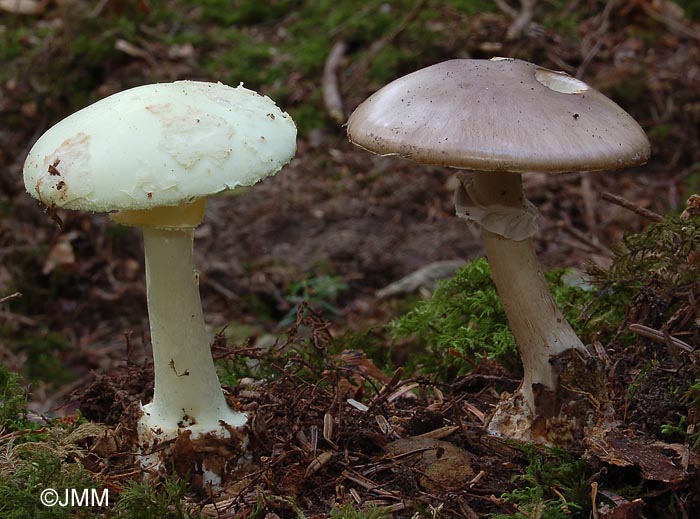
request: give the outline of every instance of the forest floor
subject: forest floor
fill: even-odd
[[[519,7],[490,2],[411,0],[354,2],[242,1],[237,3],[125,0],[0,2],[0,278],[0,476],[0,517],[464,517],[646,519],[700,517],[700,434],[695,427],[700,411],[700,276],[700,222],[678,218],[700,183],[700,4],[667,0],[539,2],[518,31]],[[617,426],[571,449],[547,449],[505,441],[485,434],[484,424],[502,392],[516,388],[520,369],[486,353],[458,351],[411,334],[397,336],[395,320],[430,300],[434,287],[430,281],[384,298],[376,292],[423,267],[445,260],[471,261],[483,256],[479,231],[453,215],[454,170],[372,155],[348,143],[342,122],[362,100],[392,79],[444,59],[512,56],[575,75],[615,100],[639,122],[650,138],[653,155],[646,165],[624,171],[524,176],[525,193],[539,211],[538,257],[547,268],[572,268],[574,283],[598,276],[587,303],[615,310],[618,321],[587,325],[586,337],[605,352],[605,375]],[[58,210],[61,227],[24,190],[21,167],[30,147],[53,123],[93,101],[135,85],[188,78],[239,84],[267,94],[294,118],[299,129],[298,152],[288,167],[258,185],[210,199],[204,223],[196,231],[195,249],[203,304],[222,381],[232,405],[255,415],[250,460],[230,474],[235,483],[213,497],[198,485],[187,464],[171,467],[170,478],[140,486],[142,473],[128,445],[129,413],[136,401],[149,401],[153,388],[141,239],[137,230],[116,226],[103,215]],[[99,509],[43,507],[38,492],[50,486],[110,489],[110,506]],[[334,116],[323,103],[324,66],[338,79],[343,116]],[[640,207],[665,217],[655,228]],[[616,307],[605,300],[605,290],[622,295]],[[184,460],[192,446],[180,443],[175,450]],[[631,210],[611,201],[610,194],[630,201]],[[329,60],[332,48],[343,42],[344,54]],[[646,334],[629,330],[630,323],[646,327]],[[17,13],[20,3],[34,12]]]

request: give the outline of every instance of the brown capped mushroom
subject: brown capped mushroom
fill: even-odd
[[[567,350],[584,347],[555,304],[544,277],[531,238],[536,232],[536,208],[523,196],[521,174],[531,171],[550,173],[617,169],[645,163],[649,155],[649,143],[641,127],[618,105],[583,82],[564,73],[552,71],[524,61],[506,58],[487,60],[453,60],[433,65],[393,81],[365,100],[348,119],[348,137],[355,144],[380,155],[396,155],[424,163],[473,170],[472,179],[462,176],[454,199],[458,215],[480,224],[493,276],[524,366],[524,378],[514,397],[499,406],[488,427],[492,433],[551,444],[550,425],[556,421],[561,432],[561,410],[559,374],[550,361]]]

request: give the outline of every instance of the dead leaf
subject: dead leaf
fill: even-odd
[[[677,454],[677,449],[672,445],[657,441],[653,442],[645,438],[636,436],[630,432],[626,432],[599,428],[587,433],[586,440],[587,448],[585,456],[592,456],[611,465],[622,467],[635,466],[639,468],[642,476],[646,480],[670,483],[680,483],[687,479],[688,473],[678,464],[674,463],[672,456]],[[693,464],[698,461],[694,458]]]
[[[686,203],[686,207],[679,217],[683,220],[688,220],[692,218],[700,217],[700,195],[691,195],[688,199]]]
[[[337,355],[337,358],[345,362],[346,366],[349,370],[357,372],[385,384],[390,380],[374,363],[371,359],[367,357],[365,353],[357,350],[345,350]]]
[[[57,266],[63,266],[75,264],[75,257],[71,242],[74,237],[73,232],[66,235],[62,235],[56,243],[50,249],[42,269],[42,274],[47,275],[54,271]]]
[[[645,504],[642,499],[635,499],[635,500],[621,504],[613,508],[608,505],[604,505],[599,509],[600,514],[597,518],[602,519],[639,519],[643,516],[641,514]]]
[[[474,474],[472,456],[466,451],[449,442],[432,438],[420,437],[411,437],[393,441],[385,446],[385,451],[394,456],[395,461],[417,470],[419,485],[430,492],[439,492],[444,490],[461,488]]]

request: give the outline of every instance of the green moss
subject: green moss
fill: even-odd
[[[654,126],[647,131],[649,138],[653,140],[664,140],[668,138],[673,130],[673,126],[669,123],[661,123]]]
[[[279,326],[285,327],[290,325],[295,321],[299,307],[303,304],[327,318],[331,319],[340,316],[340,310],[336,303],[340,294],[349,288],[340,276],[322,275],[291,283],[286,299],[291,305],[290,309],[280,322]]]
[[[685,442],[690,445],[694,451],[700,452],[700,428],[696,427],[700,416],[700,378],[698,378],[686,389],[684,390],[680,400],[687,408],[687,415],[680,417],[678,424],[674,426],[670,425],[662,426],[664,434],[675,435],[685,438]],[[695,426],[689,429],[688,425],[691,420]]]
[[[122,519],[200,519],[206,517],[193,507],[187,507],[184,502],[187,491],[187,484],[179,478],[170,478],[161,486],[155,488],[149,485],[132,481],[120,495],[115,508],[116,516]]]
[[[511,515],[496,515],[493,519],[528,519],[532,518],[565,519],[572,517],[587,517],[590,510],[590,488],[586,483],[592,471],[586,462],[560,449],[548,449],[543,452],[532,444],[518,447],[525,453],[529,460],[525,473],[514,478],[519,488],[503,495],[502,498],[509,502],[515,503],[522,512]]]
[[[700,250],[700,218],[684,221],[677,217],[670,217],[661,222],[651,224],[642,233],[626,235],[619,246],[615,247],[612,267],[606,270],[592,265],[587,268],[595,283],[614,297],[621,297],[627,301],[644,287],[663,287],[664,291],[673,291],[693,284],[698,278],[700,268],[697,263],[688,261],[689,254]]]
[[[694,165],[692,171],[683,181],[682,196],[684,200],[688,198],[691,195],[700,193],[700,166]]]
[[[72,348],[63,334],[46,331],[37,333],[33,331],[24,333],[19,337],[14,337],[9,346],[15,350],[21,350],[26,356],[23,375],[29,380],[39,380],[53,384],[61,384],[71,381],[75,376],[73,372],[61,363],[60,354]]]
[[[333,509],[330,514],[330,519],[385,519],[391,516],[390,514],[377,507],[369,507],[367,510],[355,508],[352,504],[347,504],[340,509]]]
[[[46,29],[36,34],[33,33],[34,28],[27,27],[24,23],[21,22],[19,17],[13,17],[14,19],[11,26],[0,32],[0,58],[5,62],[9,63],[10,61],[20,57],[24,54],[34,52],[38,49],[31,42],[35,41],[30,37],[35,36],[41,37],[47,33]]]
[[[628,401],[632,401],[635,397],[644,381],[649,375],[652,370],[658,367],[658,361],[652,360],[645,364],[629,385],[625,394],[625,399]]]
[[[483,13],[490,13],[498,10],[494,2],[485,2],[481,0],[443,0],[443,4],[451,7],[451,8],[468,16],[474,16]]]
[[[304,137],[308,136],[309,132],[315,129],[322,128],[328,123],[328,117],[323,106],[320,96],[312,96],[306,104],[291,109],[290,114],[297,125],[300,136]]]
[[[226,28],[213,30],[210,33],[214,41],[219,41],[222,46],[222,50],[213,55],[211,60],[206,66],[211,75],[216,79],[231,85],[237,85],[243,82],[246,87],[255,90],[260,90],[282,78],[287,71],[283,63],[274,61],[278,59],[278,50],[270,43],[260,38],[254,38],[243,30]]]
[[[516,347],[499,297],[491,278],[490,269],[484,257],[471,262],[459,271],[452,279],[442,283],[429,300],[418,303],[415,308],[391,323],[390,327],[394,336],[398,338],[413,336],[425,347],[423,354],[416,358],[427,370],[448,380],[456,375],[468,372],[484,358],[496,360],[514,373],[520,373],[521,369]],[[584,341],[592,337],[593,330],[602,330],[622,314],[603,307],[594,313],[590,308],[596,294],[588,288],[567,283],[565,279],[566,270],[556,270],[546,274],[553,296],[563,313],[574,329]]]
[[[95,517],[95,510],[88,507],[66,507],[58,506],[48,507],[42,504],[40,497],[42,491],[49,488],[56,491],[59,499],[63,499],[66,490],[80,493],[85,489],[99,489],[100,485],[92,479],[82,467],[76,464],[63,463],[60,458],[39,444],[26,444],[18,447],[6,446],[6,457],[0,464],[0,517],[5,519],[86,518]]]
[[[696,22],[700,21],[700,0],[685,0],[682,2],[675,2],[683,8],[685,16],[692,21]]]
[[[642,80],[638,77],[631,77],[622,79],[613,85],[612,90],[612,95],[618,102],[622,102],[629,105],[641,102],[646,98],[648,94],[646,90],[647,81]]]
[[[599,1],[591,1],[579,6],[575,9],[569,9],[570,0],[546,0],[538,13],[536,13],[535,20],[540,21],[546,27],[558,33],[559,35],[571,38],[577,38],[580,24],[585,20],[600,13],[605,6],[605,2]]]
[[[0,432],[4,429],[10,431],[18,429],[24,426],[26,413],[26,393],[19,381],[19,377],[0,363]]]
[[[209,21],[224,25],[242,25],[269,24],[277,22],[300,4],[300,2],[291,0],[239,1],[233,4],[228,0],[199,0],[198,4],[200,8],[203,21]]]
[[[470,371],[481,357],[492,358],[518,372],[519,361],[515,343],[509,328],[501,302],[490,277],[490,270],[486,259],[482,258],[469,263],[451,279],[440,284],[430,299],[419,303],[416,308],[391,323],[391,329],[396,339],[415,334],[416,339],[430,350],[422,359],[432,373],[435,367],[444,377],[449,378],[455,373],[449,373],[456,368],[457,374]],[[472,362],[459,362],[460,358],[472,358]],[[458,356],[448,355],[452,349]],[[446,366],[443,359],[449,359]]]

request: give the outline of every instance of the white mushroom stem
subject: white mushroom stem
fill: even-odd
[[[524,376],[519,391],[534,416],[539,416],[548,403],[536,398],[538,394],[557,392],[558,378],[550,363],[551,358],[567,350],[583,345],[558,308],[548,287],[531,238],[518,241],[510,240],[486,230],[482,230],[484,244],[492,272],[492,276],[501,300],[523,364]],[[521,174],[504,172],[475,172],[474,177],[474,190],[483,205],[498,204],[519,207],[523,205]]]
[[[141,422],[162,438],[172,437],[185,428],[196,434],[223,430],[220,421],[234,427],[244,426],[247,415],[235,412],[228,407],[217,376],[209,345],[209,338],[205,328],[193,251],[194,227],[201,218],[187,206],[176,208],[161,208],[155,216],[146,211],[121,212],[113,219],[121,223],[141,225],[143,229],[146,273],[147,297],[154,365],[155,381],[153,402],[143,406],[144,416]],[[149,218],[161,225],[160,220],[163,211],[170,212],[171,229],[145,224]],[[203,215],[203,200],[200,208]]]

